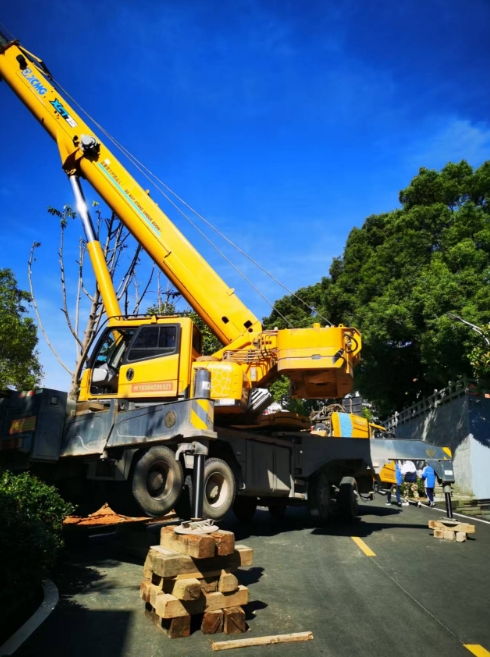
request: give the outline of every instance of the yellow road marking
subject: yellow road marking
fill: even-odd
[[[352,536],[352,539],[358,546],[363,552],[366,556],[373,557],[377,555],[366,545],[366,544],[361,538]],[[483,657],[483,653],[482,652],[481,657]],[[479,654],[478,657],[480,657]]]
[[[490,657],[490,652],[488,651],[480,645],[478,644],[464,644],[464,647],[477,657]]]

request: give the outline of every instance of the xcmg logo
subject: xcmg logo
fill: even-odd
[[[50,102],[63,119],[65,119],[71,127],[75,127],[78,125],[73,118],[69,114],[58,99],[54,99],[56,100]]]
[[[31,69],[27,67],[22,72],[22,74],[29,82],[40,95],[44,95],[47,93],[47,89],[39,79],[35,77],[35,76]]]

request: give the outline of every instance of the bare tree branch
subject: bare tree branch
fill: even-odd
[[[33,242],[30,252],[30,256],[28,262],[28,276],[31,298],[38,324],[45,340],[52,352],[55,356],[62,367],[73,377],[73,372],[67,367],[53,346],[48,337],[41,320],[35,296],[32,279],[32,264],[34,260],[34,253],[35,249],[42,245],[40,242]]]
[[[143,300],[147,292],[152,280],[154,274],[155,268],[153,265],[149,279],[145,288],[136,306],[135,305],[135,310],[134,314],[138,314],[141,303]]]
[[[62,312],[64,313],[67,325],[75,340],[81,348],[81,342],[78,337],[77,332],[74,330],[69,313],[67,301],[66,282],[65,277],[64,254],[64,233],[66,225],[66,221],[62,220],[60,232],[60,245],[58,251],[60,268],[61,284],[63,305]]]
[[[80,306],[81,298],[81,293],[83,282],[83,274],[84,252],[84,243],[81,238],[79,241],[79,259],[77,262],[79,275],[78,277],[77,290],[75,312],[75,331],[78,337],[79,327]],[[77,359],[80,355],[81,346],[78,340],[78,344],[76,346]]]

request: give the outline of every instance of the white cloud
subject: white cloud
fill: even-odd
[[[451,118],[445,121],[443,126],[438,128],[415,145],[409,154],[409,165],[418,167],[423,166],[429,168],[440,168],[450,161],[455,162],[465,159],[473,166],[479,166],[486,160],[490,159],[490,125],[483,123],[474,123],[467,119]]]

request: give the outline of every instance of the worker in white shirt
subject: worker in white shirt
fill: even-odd
[[[406,487],[404,497],[403,506],[409,506],[409,490],[412,490],[414,499],[417,501],[417,506],[421,506],[418,489],[417,482],[417,470],[415,465],[412,460],[407,460],[402,463],[401,469],[404,481]]]

